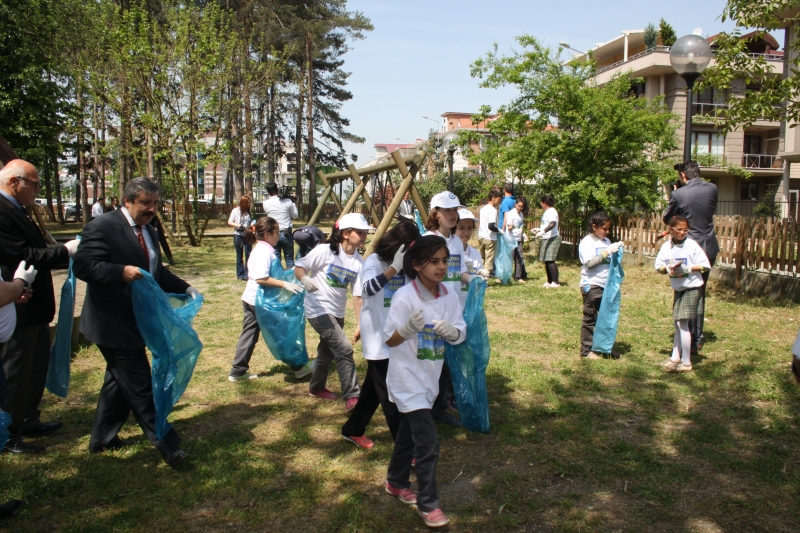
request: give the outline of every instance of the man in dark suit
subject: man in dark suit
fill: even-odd
[[[43,395],[50,357],[50,338],[49,325],[55,315],[55,300],[51,269],[68,268],[70,255],[77,249],[77,241],[73,240],[62,246],[48,248],[42,233],[23,208],[33,205],[41,186],[37,169],[28,162],[17,159],[9,162],[0,172],[0,271],[4,279],[9,279],[23,260],[39,272],[31,286],[33,293],[27,305],[17,305],[17,324],[13,334],[0,353],[6,375],[8,399],[7,405],[13,421],[9,427],[10,437],[4,451],[11,453],[39,453],[45,448],[22,441],[22,437],[48,434],[60,428],[62,422],[41,422],[38,408]]]
[[[81,318],[80,330],[90,342],[96,343],[107,363],[105,378],[100,394],[89,446],[90,452],[97,453],[110,449],[118,449],[129,444],[118,436],[118,432],[126,421],[131,411],[147,437],[170,466],[174,466],[188,455],[178,447],[181,439],[173,428],[161,440],[156,437],[155,422],[156,417],[151,378],[151,371],[143,339],[136,324],[131,296],[130,283],[143,277],[139,268],[149,271],[165,292],[200,295],[195,289],[163,267],[157,233],[149,224],[157,211],[160,199],[160,189],[156,183],[145,178],[135,178],[126,185],[123,199],[124,207],[93,220],[83,230],[81,242],[74,260],[73,269],[76,277],[88,283]]]
[[[673,191],[667,208],[663,214],[663,219],[666,224],[674,215],[681,215],[687,218],[690,228],[688,236],[697,242],[704,251],[712,268],[719,252],[719,246],[715,235],[713,218],[718,197],[718,191],[717,186],[701,178],[699,164],[694,161],[688,161],[674,166],[679,173],[682,186]],[[703,342],[704,310],[705,294],[710,272],[704,272],[703,276],[704,284],[701,290],[701,296],[698,315],[696,320],[690,320],[689,326],[692,337],[691,352],[695,353],[702,348]]]

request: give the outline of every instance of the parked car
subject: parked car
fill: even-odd
[[[64,218],[66,219],[71,218],[75,218],[75,221],[77,221],[77,215],[76,204],[73,202],[68,202],[64,204]]]

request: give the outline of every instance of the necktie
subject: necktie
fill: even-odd
[[[149,251],[143,237],[143,229],[141,225],[134,225],[137,230],[138,240],[147,260],[147,270],[150,271],[150,260]]]

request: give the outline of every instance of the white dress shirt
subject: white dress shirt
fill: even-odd
[[[298,211],[296,205],[289,199],[281,199],[276,195],[271,197],[263,203],[264,211],[265,215],[272,218],[278,223],[280,231],[288,230],[292,228],[292,220],[298,218]]]
[[[136,223],[132,218],[127,208],[121,206],[121,210],[130,224],[135,237],[138,243],[138,231],[142,231],[145,244],[148,250],[149,258],[149,271],[152,275],[155,271],[159,255],[158,248],[155,247],[150,235],[148,231],[144,230],[143,226],[141,230],[136,230]]]

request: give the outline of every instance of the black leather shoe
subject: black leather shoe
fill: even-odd
[[[46,449],[42,446],[35,445],[25,442],[20,438],[10,438],[8,441],[2,451],[3,453],[20,454],[34,454],[43,452]]]
[[[22,505],[22,501],[14,499],[9,501],[4,504],[0,505],[0,519],[11,517]]]
[[[23,423],[20,429],[20,433],[24,436],[41,436],[49,434],[59,429],[63,426],[63,422],[43,422],[36,420],[29,422]]]
[[[131,441],[122,439],[117,436],[112,439],[107,445],[99,447],[91,447],[90,445],[89,451],[94,454],[101,453],[107,451],[111,451],[118,450],[131,445],[135,444],[135,441]]]
[[[176,467],[180,463],[185,460],[188,456],[186,452],[178,448],[177,448],[167,456],[163,458],[170,467]]]

